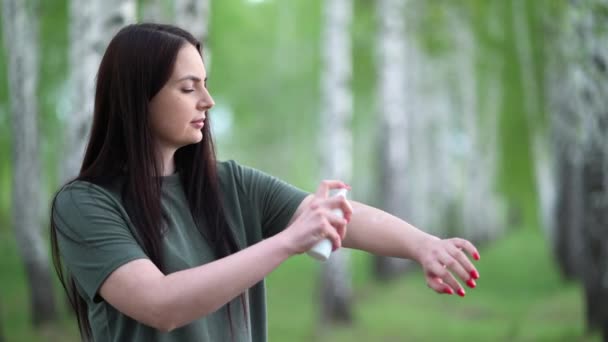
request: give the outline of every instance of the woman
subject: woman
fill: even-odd
[[[137,24],[125,27],[111,40],[100,65],[97,80],[93,125],[79,176],[60,190],[53,201],[51,233],[55,266],[76,311],[83,339],[98,341],[265,341],[267,337],[263,278],[291,256],[305,252],[325,237],[331,240],[334,250],[341,247],[357,248],[377,254],[414,259],[422,265],[429,286],[439,293],[465,293],[453,273],[472,286],[479,274],[462,250],[478,258],[476,247],[462,239],[439,240],[380,210],[340,197],[328,197],[329,190],[349,187],[340,181],[323,181],[314,194],[308,194],[262,172],[232,162],[216,162],[207,111],[215,105],[206,87],[206,72],[198,42],[188,33],[173,26],[153,24]],[[344,218],[331,214],[334,209],[342,209]]]

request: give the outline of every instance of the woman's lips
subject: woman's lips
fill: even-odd
[[[196,120],[191,122],[191,126],[192,125],[198,128],[202,128],[204,125],[204,119],[199,119],[201,120]]]

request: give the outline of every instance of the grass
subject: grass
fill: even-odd
[[[409,276],[387,284],[378,283],[369,279],[369,262],[366,253],[357,252],[353,254],[356,300],[355,315],[356,323],[350,327],[338,327],[322,338],[315,338],[312,333],[314,324],[314,298],[310,295],[315,280],[309,277],[316,266],[304,257],[295,259],[269,277],[269,312],[270,340],[275,341],[308,341],[313,340],[334,341],[584,341],[600,341],[598,336],[585,337],[584,331],[583,310],[580,287],[575,284],[563,284],[551,260],[549,251],[540,233],[532,230],[520,230],[482,250],[482,259],[476,263],[481,276],[476,289],[468,290],[466,297],[438,295],[426,287],[420,272],[415,272]]]
[[[271,341],[471,341],[600,341],[598,336],[585,337],[581,293],[578,284],[563,284],[551,261],[549,252],[540,233],[529,229],[517,231],[481,250],[482,259],[476,264],[481,274],[477,289],[468,290],[466,297],[438,295],[427,288],[419,272],[414,272],[408,276],[387,284],[377,283],[370,278],[370,266],[368,254],[361,252],[352,252],[355,295],[355,324],[350,327],[337,327],[323,336],[315,336],[316,314],[315,297],[316,277],[320,265],[305,256],[294,257],[268,277],[269,336]],[[31,328],[28,321],[29,311],[24,273],[17,256],[15,244],[10,232],[0,229],[0,301],[1,323],[7,342],[34,341],[59,341],[66,342],[78,340],[75,325],[63,309],[60,323],[37,330]]]

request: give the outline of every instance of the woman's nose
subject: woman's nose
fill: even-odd
[[[198,108],[201,110],[207,110],[212,108],[215,104],[214,100],[213,99],[207,90],[205,90],[203,95],[201,99],[199,100],[198,104]]]

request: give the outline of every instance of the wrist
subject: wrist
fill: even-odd
[[[285,259],[297,254],[290,241],[289,237],[283,232],[274,235],[271,239],[275,248],[276,248],[281,256]]]
[[[414,246],[412,250],[412,254],[411,258],[420,264],[425,251],[428,249],[431,244],[437,241],[442,240],[440,238],[430,234],[423,232],[416,240]]]

